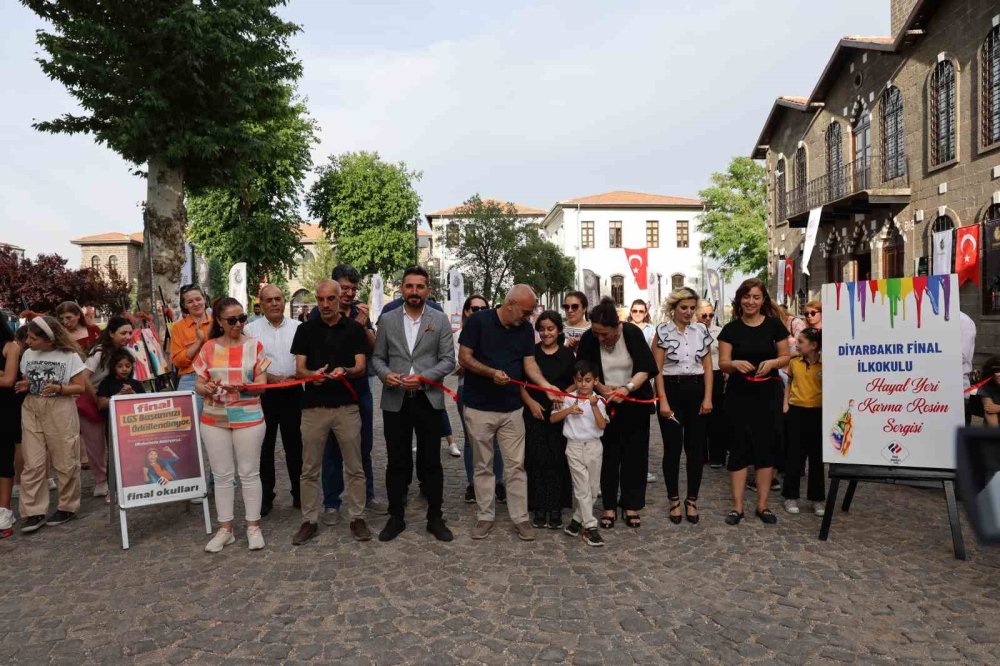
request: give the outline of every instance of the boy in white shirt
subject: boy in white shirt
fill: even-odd
[[[586,545],[599,547],[604,545],[593,510],[593,504],[600,481],[603,449],[601,437],[607,424],[608,418],[604,403],[594,391],[597,373],[592,363],[582,360],[575,364],[575,392],[581,399],[569,399],[563,402],[563,410],[552,410],[551,423],[563,422],[563,433],[567,440],[566,453],[572,481],[574,501],[574,512],[572,520],[564,530],[566,534],[575,537],[581,535]]]

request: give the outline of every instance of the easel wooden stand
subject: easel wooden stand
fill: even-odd
[[[961,528],[955,489],[956,475],[954,470],[938,469],[900,468],[896,467],[841,464],[831,464],[829,468],[830,483],[826,503],[825,512],[818,537],[822,541],[827,541],[835,509],[839,485],[842,480],[849,481],[841,510],[848,513],[859,482],[864,481],[884,483],[916,482],[927,487],[943,487],[945,495],[952,537],[955,558],[961,560],[967,559]]]

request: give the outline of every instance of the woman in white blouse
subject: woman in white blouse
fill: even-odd
[[[713,377],[711,356],[712,338],[705,325],[693,320],[700,299],[692,289],[684,287],[670,293],[666,303],[668,320],[657,327],[651,347],[658,371],[655,381],[659,400],[659,422],[664,445],[663,470],[669,502],[669,518],[672,523],[679,524],[685,516],[690,523],[698,523],[697,500],[701,482],[706,433],[706,417],[713,409],[712,397]],[[687,495],[682,509],[679,493],[680,454],[683,447],[687,462]]]

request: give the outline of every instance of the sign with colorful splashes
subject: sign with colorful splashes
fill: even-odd
[[[822,288],[823,314],[823,459],[828,463],[901,466],[915,468],[955,468],[955,430],[964,424],[957,275],[951,274],[825,284]]]

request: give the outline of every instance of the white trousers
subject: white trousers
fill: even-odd
[[[600,439],[593,440],[567,440],[566,454],[572,482],[574,510],[573,519],[581,524],[586,529],[597,527],[598,522],[594,516],[593,505],[600,486],[603,446]]]
[[[235,492],[232,484],[238,469],[247,522],[261,519],[262,486],[259,474],[261,449],[266,426],[263,422],[255,426],[235,429],[223,428],[201,424],[201,434],[208,456],[214,478],[215,503],[218,521],[222,523],[233,521]]]

